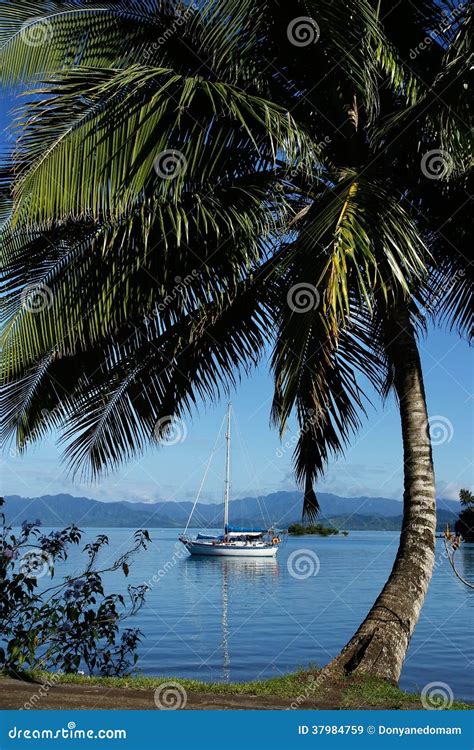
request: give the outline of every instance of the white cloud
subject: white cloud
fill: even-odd
[[[436,493],[437,497],[450,500],[459,500],[459,491],[464,488],[474,491],[474,486],[468,483],[448,482],[441,480],[436,483]]]

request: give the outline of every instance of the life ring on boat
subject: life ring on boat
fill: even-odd
[[[272,544],[279,544],[280,542],[280,538],[277,536],[276,536],[272,538]]]

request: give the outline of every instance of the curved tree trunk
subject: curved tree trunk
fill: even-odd
[[[436,519],[435,484],[425,396],[420,360],[414,331],[406,308],[398,307],[393,314],[387,352],[394,375],[394,386],[399,399],[404,455],[404,500],[403,521],[399,549],[389,578],[363,623],[339,655],[325,668],[324,672],[359,673],[374,675],[398,683],[408,645],[419,617],[432,573],[434,558]]]

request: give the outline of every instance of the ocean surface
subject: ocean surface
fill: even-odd
[[[283,544],[275,560],[191,557],[177,540],[178,531],[174,529],[152,529],[150,549],[138,554],[131,566],[128,579],[119,571],[104,577],[108,592],[125,592],[128,584],[148,583],[150,587],[144,607],[130,623],[139,627],[143,634],[137,667],[143,674],[191,677],[206,681],[242,681],[277,676],[312,664],[320,667],[334,657],[354,632],[380,591],[390,571],[398,543],[396,532],[353,531],[346,537],[290,537]],[[419,692],[427,683],[441,681],[449,685],[457,699],[474,700],[474,643],[473,634],[474,592],[456,579],[445,557],[443,540],[438,538],[435,571],[426,602],[408,652],[401,680],[401,688]],[[101,565],[110,562],[131,544],[134,531],[127,529],[104,530],[110,543],[100,560]],[[464,544],[456,555],[459,571],[470,580],[474,580],[474,544]],[[74,549],[68,561],[57,566],[56,577],[78,570],[79,551]],[[85,531],[85,542],[94,537],[98,530]]]

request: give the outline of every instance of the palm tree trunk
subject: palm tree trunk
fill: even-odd
[[[377,676],[393,682],[398,682],[410,640],[419,617],[432,573],[434,558],[436,519],[435,486],[426,402],[420,360],[414,331],[406,306],[399,306],[394,310],[390,326],[390,340],[386,348],[393,371],[395,389],[399,400],[404,454],[404,499],[403,522],[398,552],[389,578],[363,623],[339,655],[325,669],[326,673],[360,673]]]

